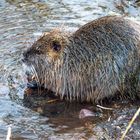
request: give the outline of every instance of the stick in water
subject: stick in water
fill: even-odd
[[[10,140],[11,136],[11,126],[8,127],[8,128],[6,140]]]
[[[120,140],[123,140],[129,130],[137,117],[139,115],[140,111],[140,106],[139,108],[136,113],[135,113],[133,117],[129,123],[127,127]]]

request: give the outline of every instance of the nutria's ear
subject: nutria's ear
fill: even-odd
[[[61,49],[61,45],[59,41],[52,41],[52,49],[57,52],[59,52]]]

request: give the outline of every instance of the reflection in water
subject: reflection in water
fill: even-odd
[[[117,0],[118,1],[106,0],[96,0],[92,2],[89,0],[71,0],[60,0],[56,1],[50,0],[1,0],[0,3],[0,107],[0,139],[5,139],[8,126],[12,124],[12,137],[15,139],[61,139],[59,138],[68,139],[78,139],[82,138],[89,139],[87,138],[96,139],[102,138],[111,139],[116,139],[124,129],[129,119],[135,111],[137,105],[133,105],[129,104],[129,108],[125,103],[125,107],[120,104],[114,104],[109,106],[117,109],[113,113],[107,111],[103,112],[95,117],[89,120],[78,120],[78,114],[81,108],[87,108],[85,104],[66,104],[62,102],[45,106],[39,106],[39,104],[32,104],[34,102],[39,103],[39,101],[32,100],[30,105],[34,105],[33,107],[27,108],[23,106],[23,94],[26,84],[26,80],[21,62],[22,52],[34,42],[38,38],[41,33],[63,25],[65,26],[66,30],[73,32],[80,26],[96,18],[110,14],[122,14],[140,21],[140,7],[139,1]],[[132,137],[139,138],[139,130],[135,128],[135,132],[130,132],[131,139]],[[134,124],[134,128],[140,127],[139,123]],[[48,117],[44,115],[48,113]],[[109,121],[106,120],[110,117]],[[66,113],[64,110],[65,107]]]

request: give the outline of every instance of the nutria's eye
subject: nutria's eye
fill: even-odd
[[[60,51],[61,47],[62,46],[58,43],[60,42],[53,41],[52,43],[52,47],[54,51]]]

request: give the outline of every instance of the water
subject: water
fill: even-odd
[[[125,129],[129,121],[139,106],[139,103],[135,104],[126,102],[122,103],[122,102],[117,103],[113,102],[107,106],[114,108],[114,111],[104,111],[91,105],[79,104],[72,105],[59,102],[55,104],[39,105],[38,101],[30,108],[27,104],[27,108],[23,102],[23,97],[26,86],[26,80],[21,61],[23,51],[28,47],[44,32],[59,27],[64,26],[67,31],[74,32],[79,27],[92,20],[109,14],[123,14],[136,21],[140,21],[140,2],[130,1],[125,0],[122,4],[120,0],[115,1],[111,0],[69,0],[71,1],[63,0],[59,0],[55,1],[51,0],[1,0],[0,3],[0,139],[6,139],[8,127],[11,127],[12,133],[12,139],[17,140],[23,140],[27,139],[34,140],[42,140],[49,139],[53,140],[66,139],[115,139],[119,138],[121,134]],[[95,111],[95,116],[91,118],[81,120],[78,118],[79,112],[82,108],[90,109]],[[133,126],[128,135],[128,139],[136,139],[140,137],[139,125],[139,117],[137,121]]]

